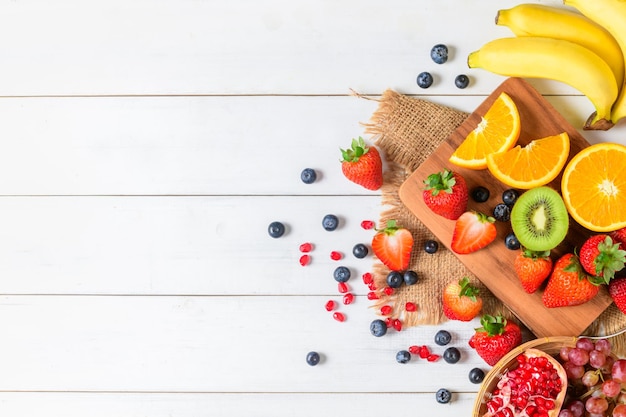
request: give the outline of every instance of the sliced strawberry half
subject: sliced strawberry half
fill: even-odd
[[[403,271],[407,269],[409,265],[414,240],[410,230],[397,226],[396,220],[388,220],[385,228],[377,231],[372,240],[372,249],[374,253],[383,264],[393,271]]]
[[[485,247],[496,239],[497,231],[494,224],[495,219],[482,213],[475,211],[467,211],[460,216],[456,221],[451,244],[451,249],[458,254],[467,254],[478,250]]]

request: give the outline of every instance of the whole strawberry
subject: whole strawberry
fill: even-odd
[[[626,314],[626,277],[620,277],[622,278],[617,278],[611,281],[608,286],[609,293],[614,302],[616,306],[622,313]]]
[[[514,261],[514,268],[522,286],[527,293],[534,293],[550,275],[552,271],[553,262],[549,255],[549,251],[540,252],[524,249],[519,252]]]
[[[471,338],[469,342],[470,347],[474,348],[479,356],[489,365],[493,366],[505,355],[514,348],[520,345],[522,341],[521,330],[518,325],[501,316],[484,315],[481,319],[482,328],[477,328],[475,333]]]
[[[586,274],[577,257],[571,253],[566,253],[558,259],[555,263],[547,285],[542,297],[543,304],[549,308],[579,305],[591,300],[598,293],[599,289],[598,285],[602,283],[604,279],[591,277]]]
[[[609,233],[609,234],[613,239],[616,242],[618,242],[622,244],[622,248],[626,248],[626,227],[614,231]]]
[[[342,157],[342,172],[347,179],[370,190],[379,190],[383,183],[382,161],[378,150],[374,147],[368,147],[361,136],[357,139],[352,139],[351,148],[346,150],[341,149]]]
[[[393,271],[403,271],[407,269],[409,265],[414,240],[410,230],[397,226],[396,220],[388,220],[384,229],[378,229],[372,240],[372,249],[374,253],[383,264]]]
[[[451,245],[451,249],[458,254],[467,254],[476,251],[485,247],[495,240],[497,235],[497,230],[494,224],[495,219],[482,213],[474,211],[467,211],[460,216],[456,221],[452,236]]]
[[[624,268],[626,261],[626,251],[622,250],[620,242],[615,242],[609,235],[603,234],[598,234],[587,239],[581,247],[579,255],[581,265],[588,274],[595,276],[604,278],[604,282],[608,284],[614,276],[616,272]]]
[[[466,211],[468,200],[468,189],[465,179],[459,174],[445,169],[441,172],[432,174],[424,181],[425,189],[423,192],[423,199],[426,205],[435,213],[447,219],[456,220]]]
[[[483,301],[478,295],[479,289],[471,285],[469,278],[465,277],[457,282],[453,282],[447,285],[444,289],[442,297],[443,311],[446,317],[452,320],[469,321],[476,317],[482,309]]]

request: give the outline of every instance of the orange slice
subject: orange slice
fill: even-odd
[[[569,155],[570,143],[568,133],[564,132],[556,135],[534,140],[523,147],[518,145],[507,151],[488,154],[486,158],[488,168],[492,175],[508,186],[521,189],[528,189],[544,185],[556,178],[563,168]]]
[[[487,168],[486,156],[491,153],[502,152],[511,149],[517,142],[520,131],[520,119],[517,107],[509,95],[502,92],[487,111],[476,128],[472,130],[450,157],[449,161],[459,166],[475,170]]]
[[[564,169],[561,186],[563,199],[570,215],[582,226],[592,231],[599,232],[607,232],[626,227],[626,146],[614,143],[600,143],[587,147],[574,156]]]

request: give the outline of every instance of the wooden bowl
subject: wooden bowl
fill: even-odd
[[[504,372],[515,362],[518,355],[531,348],[540,350],[553,356],[557,356],[562,347],[574,347],[578,338],[571,336],[563,336],[561,337],[548,337],[532,340],[521,345],[511,351],[507,354],[487,373],[476,398],[473,411],[473,417],[482,417],[487,411],[486,403],[489,400],[488,395],[493,391]]]

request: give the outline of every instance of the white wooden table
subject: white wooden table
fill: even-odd
[[[350,96],[350,89],[375,96],[390,88],[471,112],[504,78],[466,67],[465,56],[485,42],[510,33],[493,23],[496,10],[518,4],[510,0],[375,1],[371,0],[156,0],[0,0],[0,402],[0,415],[15,417],[245,416],[396,415],[468,416],[478,389],[466,376],[473,366],[489,369],[466,345],[476,323],[450,323],[412,328],[377,339],[367,330],[374,315],[358,277],[371,268],[372,257],[357,261],[350,253],[354,243],[370,241],[371,233],[360,228],[361,219],[378,219],[381,197],[342,178],[338,150],[362,132],[377,103]],[[432,337],[439,328],[449,329],[464,358],[457,364],[416,360],[404,366],[395,362],[395,353],[413,344],[426,344],[441,354]],[[339,264],[328,257],[330,250],[342,251],[356,276],[350,284],[358,297],[353,305],[341,307],[347,322],[337,323],[323,307],[328,299],[340,300],[331,271]],[[530,81],[577,127],[592,110],[590,102],[568,86],[543,80]],[[583,133],[590,142],[615,141],[626,144],[624,127],[620,125],[608,132]],[[452,58],[444,65],[433,64],[428,53],[435,43],[446,43]],[[298,246],[307,240],[315,245],[312,264],[303,269],[298,263]],[[287,223],[290,232],[279,240],[268,237],[267,225],[275,219]],[[341,217],[341,227],[332,234],[321,229],[321,218],[330,212]],[[435,74],[435,84],[427,90],[418,89],[414,79],[421,70]],[[322,176],[314,185],[304,185],[298,176],[305,166],[315,168]],[[450,405],[437,404],[433,393],[444,386],[454,393]],[[323,362],[314,368],[307,365],[304,358],[311,349],[323,354]],[[465,91],[454,87],[454,77],[462,72],[472,77]]]

